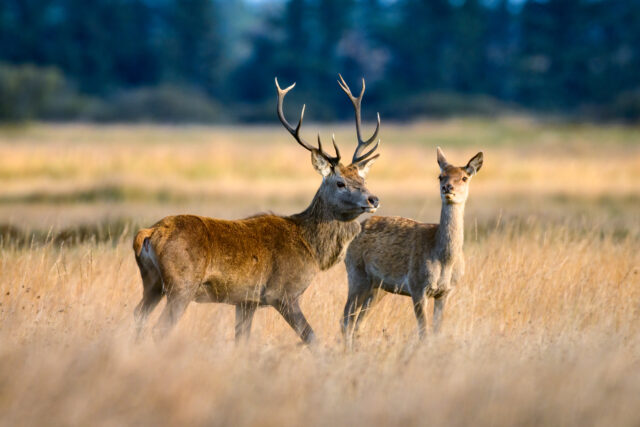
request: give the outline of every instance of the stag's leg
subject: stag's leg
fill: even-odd
[[[421,340],[425,338],[426,332],[425,303],[425,298],[423,292],[412,293],[412,298],[414,311],[418,325],[418,329],[419,337]]]
[[[258,304],[253,302],[245,302],[237,305],[236,306],[235,340],[237,344],[247,340],[250,336],[253,317],[258,306]]]
[[[192,299],[192,294],[185,292],[169,292],[167,295],[167,303],[153,331],[154,339],[159,340],[167,336],[168,334],[182,316]]]
[[[312,344],[315,340],[315,334],[300,309],[298,299],[291,301],[282,301],[274,306],[288,323],[296,332],[305,344]]]
[[[434,333],[438,333],[441,327],[444,309],[448,294],[445,293],[433,299],[434,301],[433,324],[433,329]]]
[[[150,314],[160,301],[163,295],[162,290],[162,281],[160,276],[155,268],[146,268],[142,263],[138,262],[143,282],[143,296],[141,301],[136,307],[134,311],[134,317],[136,325],[136,339],[140,339],[143,329]]]

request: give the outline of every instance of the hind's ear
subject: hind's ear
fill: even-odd
[[[437,147],[437,160],[441,170],[445,170],[449,164],[443,152],[440,147]]]
[[[467,173],[472,176],[473,175],[478,172],[481,168],[483,163],[483,153],[479,152],[472,158],[464,168]]]

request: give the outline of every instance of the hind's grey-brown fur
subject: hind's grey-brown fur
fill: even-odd
[[[463,220],[465,203],[468,196],[468,185],[471,178],[482,166],[483,156],[480,152],[463,167],[456,167],[449,164],[438,147],[438,162],[441,168],[440,183],[442,203],[440,224],[424,224],[407,218],[375,216],[363,222],[361,232],[349,246],[345,260],[349,282],[349,290],[342,323],[342,328],[347,346],[351,346],[354,334],[367,313],[387,292],[405,295],[412,298],[420,336],[424,338],[426,326],[424,309],[425,297],[434,297],[434,331],[439,330],[447,297],[464,273],[463,240]]]

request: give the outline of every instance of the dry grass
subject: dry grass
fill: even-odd
[[[382,197],[382,214],[402,214],[426,220],[437,219],[434,145],[440,142],[451,157],[463,160],[481,144],[463,144],[457,139],[498,135],[494,144],[483,146],[487,163],[473,184],[467,212],[467,277],[447,307],[442,334],[417,344],[414,320],[407,297],[388,296],[368,319],[354,354],[343,352],[338,325],[348,288],[342,264],[319,276],[304,295],[303,309],[322,341],[315,351],[299,346],[295,335],[273,309],[258,310],[250,344],[238,349],[233,344],[233,307],[193,304],[168,341],[132,344],[132,310],[141,295],[141,282],[131,253],[129,231],[102,243],[17,245],[15,241],[3,241],[0,252],[0,423],[6,425],[301,425],[407,424],[412,425],[639,425],[640,384],[640,213],[640,138],[633,128],[555,127],[517,120],[493,124],[455,121],[389,128],[383,159],[372,170],[369,187]],[[37,231],[81,221],[90,224],[115,218],[132,218],[137,224],[174,211],[193,211],[232,218],[270,207],[286,213],[303,207],[318,183],[299,150],[272,128],[250,130],[191,128],[99,128],[38,126],[27,130],[0,132],[0,223],[10,222]],[[44,196],[95,187],[114,181],[125,196],[55,200]],[[166,170],[166,199],[148,196]],[[200,177],[186,173],[200,162],[204,171]],[[25,196],[40,191],[43,197],[36,200]],[[250,148],[236,144],[243,139],[251,141]],[[264,147],[254,141],[267,137]]]

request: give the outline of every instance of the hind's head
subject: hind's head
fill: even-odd
[[[465,166],[454,166],[448,162],[440,147],[437,147],[437,159],[441,172],[438,178],[440,182],[440,191],[442,202],[448,204],[459,204],[463,203],[467,200],[469,189],[469,183],[472,177],[481,169],[483,162],[483,153],[480,152],[473,156]]]

